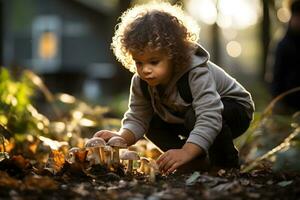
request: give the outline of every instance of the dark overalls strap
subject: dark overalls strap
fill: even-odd
[[[187,103],[192,103],[193,99],[191,91],[189,84],[189,72],[186,72],[177,82],[176,84],[180,95],[183,100]],[[140,86],[143,94],[145,98],[149,100],[151,99],[148,89],[148,85],[145,80],[140,79]]]
[[[148,86],[147,82],[143,80],[140,78],[140,85],[142,92],[143,96],[148,100],[151,100],[151,97],[148,90]]]
[[[176,84],[180,95],[183,100],[187,103],[192,103],[193,99],[192,92],[191,94],[191,89],[189,83],[189,72],[186,72],[177,82]]]

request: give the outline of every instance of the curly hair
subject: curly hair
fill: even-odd
[[[161,50],[167,53],[170,58],[175,71],[179,71],[188,66],[192,54],[196,48],[196,43],[199,36],[199,28],[196,22],[184,13],[179,5],[172,5],[166,2],[151,2],[146,4],[134,6],[133,8],[129,9],[122,14],[120,18],[120,22],[116,27],[115,34],[112,39],[111,47],[118,61],[122,63],[124,67],[128,69],[132,72],[135,72],[135,63],[132,57],[132,52],[142,52],[147,47],[156,50]]]

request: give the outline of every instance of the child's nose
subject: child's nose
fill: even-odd
[[[152,72],[151,66],[147,65],[144,65],[143,68],[143,72],[144,74],[148,74]]]

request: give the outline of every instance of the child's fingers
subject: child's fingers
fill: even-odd
[[[167,151],[166,153],[161,154],[157,160],[156,161],[157,164],[159,165],[163,162],[167,155]]]
[[[169,160],[165,163],[163,167],[163,171],[167,172],[168,171],[169,171],[172,166],[177,162],[175,161],[177,160],[171,159]]]
[[[110,131],[102,130],[97,132],[96,132],[93,137],[99,137],[105,140],[107,140],[111,138],[112,137],[112,133]]]
[[[164,171],[165,165],[169,162],[170,158],[165,154],[163,154],[160,158],[159,156],[159,160],[157,162],[158,166],[160,171]]]
[[[174,171],[180,166],[178,162],[176,162],[167,170],[167,174],[174,172]]]
[[[101,137],[101,138],[105,135],[107,131],[103,130],[97,132],[92,136],[95,137]]]

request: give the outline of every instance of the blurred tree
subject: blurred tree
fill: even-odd
[[[0,23],[0,67],[3,63],[3,44],[2,44],[3,42],[1,38],[3,38],[3,29],[2,31],[3,25],[3,19],[1,18]],[[0,16],[2,16],[0,17],[4,16],[2,11],[3,7],[3,4],[1,0],[0,1]]]
[[[265,80],[264,79],[266,68],[267,58],[268,54],[268,50],[271,38],[270,33],[271,20],[270,19],[270,8],[274,8],[274,0],[261,0],[262,4],[263,16],[261,24],[261,43],[262,51],[261,64],[262,68],[260,74],[260,75],[261,80]]]
[[[213,54],[212,55],[212,59],[216,64],[220,64],[220,32],[220,28],[217,24],[217,22],[216,22],[211,26],[211,30],[212,38],[211,36],[212,44],[212,50]],[[219,1],[217,0],[216,2],[217,16],[218,14],[218,5]]]

